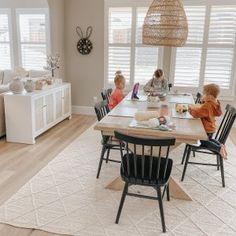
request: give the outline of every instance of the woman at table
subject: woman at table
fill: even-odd
[[[149,92],[157,92],[166,93],[168,89],[168,83],[167,79],[164,78],[164,73],[162,69],[158,69],[154,72],[152,80],[151,78],[144,87],[144,91],[148,93]]]

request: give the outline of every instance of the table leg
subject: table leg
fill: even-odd
[[[191,201],[192,201],[192,197],[190,195],[182,185],[172,177],[170,177],[169,182],[170,196],[176,199]]]
[[[170,177],[169,184],[170,190],[170,194],[172,198],[177,199],[183,200],[192,201],[192,199],[190,195],[183,186],[179,183],[172,177]],[[124,183],[121,178],[122,177],[117,177],[111,181],[105,188],[108,189],[115,191],[119,191],[123,190],[124,184]]]
[[[177,199],[183,200],[192,201],[192,197],[191,196],[187,191],[181,184],[181,183],[172,177],[170,177],[169,181],[170,193],[171,197]],[[104,188],[109,189],[115,191],[119,191],[123,190],[124,184],[120,176],[115,178]],[[179,146],[182,143],[176,143],[175,147],[174,147],[170,150],[173,151],[173,149]]]
[[[120,176],[115,178],[109,183],[108,184],[105,188],[108,189],[116,191],[120,191],[123,190],[124,186],[124,180],[123,182]]]

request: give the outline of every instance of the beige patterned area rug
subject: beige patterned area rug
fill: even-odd
[[[100,152],[100,133],[90,128],[63,151],[52,161],[27,183],[0,208],[0,222],[20,227],[33,228],[56,233],[84,236],[90,235],[97,236],[142,236],[162,235],[158,204],[156,201],[127,197],[119,224],[114,223],[121,195],[121,191],[113,191],[105,189],[106,185],[119,174],[119,165],[114,163],[103,164],[100,179],[95,179]],[[225,162],[226,188],[222,188],[220,174],[215,167],[195,166],[189,166],[183,185],[194,198],[193,202],[171,199],[170,203],[164,200],[164,206],[167,229],[166,235],[236,235],[236,157],[234,144],[230,140],[227,144],[229,155],[229,160]],[[183,166],[179,164],[184,146],[182,145],[171,153],[175,163],[173,170],[173,176],[179,181]],[[133,188],[132,191],[144,193],[155,194],[152,190],[144,188]],[[110,153],[119,159],[119,152]],[[215,161],[211,156],[203,159],[211,159]]]

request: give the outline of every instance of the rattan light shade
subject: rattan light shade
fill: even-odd
[[[188,25],[186,15],[184,10],[183,5],[181,0],[154,0],[149,9],[145,18],[143,28],[143,44],[149,45],[162,46],[167,46],[180,47],[184,45],[187,39],[188,33]]]

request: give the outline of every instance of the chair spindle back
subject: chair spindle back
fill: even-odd
[[[121,159],[121,163],[123,171],[129,178],[133,178],[137,183],[141,178],[143,182],[149,182],[154,180],[157,182],[169,178],[170,173],[172,165],[172,161],[169,157],[170,146],[175,145],[175,139],[173,138],[152,139],[136,137],[126,135],[115,131],[115,137],[125,143],[126,147],[124,151],[120,145]]]
[[[110,89],[105,89],[105,90],[101,92],[102,99],[107,101],[109,104],[109,98],[112,92],[112,88],[108,88]]]
[[[106,100],[96,103],[94,107],[98,122],[99,121],[103,118],[103,117],[107,115],[109,111],[108,102]]]
[[[202,94],[198,92],[196,95],[195,104],[197,104],[201,102],[201,100]]]
[[[228,104],[227,105],[225,109],[226,111],[222,121],[216,134],[215,139],[219,141],[220,143],[225,144],[228,137],[231,129],[234,123],[236,116],[236,109],[232,106]]]

